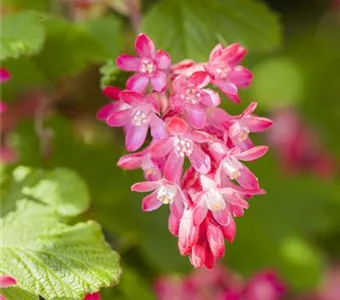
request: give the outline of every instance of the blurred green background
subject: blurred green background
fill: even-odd
[[[317,288],[328,265],[340,260],[340,75],[340,4],[336,1],[314,0],[307,1],[197,0],[151,0],[141,1],[105,0],[83,5],[86,1],[56,0],[4,0],[2,5],[3,23],[3,36],[22,37],[7,45],[3,44],[1,65],[11,72],[13,79],[2,86],[1,99],[7,102],[9,109],[2,117],[2,142],[14,148],[18,156],[17,161],[4,167],[7,173],[17,164],[49,168],[57,166],[71,168],[80,174],[88,184],[92,200],[90,209],[82,218],[97,220],[102,226],[107,239],[115,250],[121,254],[124,274],[118,287],[101,292],[103,299],[153,299],[152,281],[162,274],[183,274],[193,269],[186,257],[182,257],[177,250],[177,239],[167,231],[167,207],[151,213],[141,213],[141,196],[130,192],[130,184],[143,179],[141,171],[124,171],[115,166],[118,158],[125,153],[122,132],[118,129],[111,129],[95,119],[96,110],[109,101],[101,94],[101,87],[107,84],[123,87],[126,76],[115,69],[112,62],[118,53],[132,50],[136,27],[139,27],[153,38],[158,48],[163,48],[171,54],[174,62],[187,58],[204,61],[216,42],[230,43],[239,41],[250,50],[244,64],[254,72],[254,81],[249,89],[241,91],[242,103],[237,106],[225,99],[222,106],[230,113],[240,113],[253,99],[259,103],[257,113],[262,116],[271,116],[287,107],[296,113],[315,141],[320,154],[329,156],[332,168],[326,175],[312,168],[312,161],[304,160],[310,149],[306,147],[306,153],[293,162],[297,170],[290,172],[274,146],[266,156],[250,166],[268,194],[255,197],[244,217],[237,220],[237,235],[234,243],[226,245],[225,265],[245,276],[267,267],[275,267],[292,292],[305,292]],[[268,143],[268,134],[258,134],[256,143]],[[9,30],[5,23],[14,24]]]

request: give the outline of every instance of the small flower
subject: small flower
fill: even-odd
[[[173,94],[171,98],[172,105],[175,110],[179,112],[184,111],[186,119],[190,125],[197,128],[201,128],[205,126],[206,122],[206,115],[205,108],[217,106],[220,104],[220,99],[217,93],[210,89],[203,89],[209,83],[210,79],[206,72],[201,71],[193,73],[189,78],[182,75],[176,77],[172,84]]]
[[[7,275],[0,275],[0,288],[7,288],[13,286],[15,286],[17,283],[15,279],[15,278],[12,277]],[[0,300],[6,300],[6,298],[2,295],[0,293]]]
[[[127,151],[134,151],[139,149],[143,144],[146,138],[149,127],[151,128],[151,134],[155,140],[164,139],[167,135],[164,122],[158,117],[155,107],[155,100],[153,96],[149,95],[143,98],[140,94],[132,91],[125,90],[120,93],[120,99],[124,105],[124,109],[113,112],[106,120],[107,124],[112,127],[124,127],[126,135],[125,143]]]
[[[206,69],[212,79],[213,84],[222,90],[232,101],[236,103],[240,102],[238,94],[238,87],[247,87],[250,83],[252,79],[252,75],[250,71],[243,67],[238,65],[245,55],[246,53],[245,49],[236,43],[224,48],[219,43],[212,51],[209,58],[209,61],[206,65]]]
[[[135,49],[139,57],[137,57],[126,54],[121,55],[117,58],[116,63],[119,68],[126,71],[132,71],[136,72],[127,82],[127,88],[140,93],[144,92],[149,82],[151,82],[151,86],[155,91],[160,92],[165,89],[167,76],[166,71],[170,65],[170,56],[165,51],[161,50],[155,51],[155,47],[153,42],[146,34],[139,34],[136,39],[135,45]]]
[[[174,117],[168,122],[167,127],[169,137],[154,143],[150,149],[151,157],[160,157],[168,155],[164,168],[164,177],[170,181],[175,183],[179,182],[182,172],[184,159],[187,155],[193,167],[200,173],[205,174],[209,172],[211,166],[210,157],[197,145],[208,141],[208,135],[202,132],[190,130],[188,125],[182,118]]]
[[[273,123],[272,121],[266,118],[256,116],[251,113],[257,108],[257,102],[252,102],[244,111],[240,116],[234,117],[230,120],[230,126],[228,130],[228,135],[231,139],[235,145],[242,149],[248,149],[252,147],[252,143],[248,136],[250,132],[260,132],[265,130],[269,128]]]

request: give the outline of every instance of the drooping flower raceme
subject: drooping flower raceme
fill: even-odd
[[[208,61],[197,63],[189,59],[170,66],[170,56],[164,50],[156,50],[153,42],[146,34],[141,34],[136,38],[135,47],[138,57],[126,54],[120,55],[115,62],[121,70],[136,72],[128,79],[125,90],[110,86],[103,90],[104,94],[113,101],[99,110],[97,117],[112,127],[124,127],[126,149],[130,152],[140,149],[148,139],[150,144],[138,152],[123,155],[118,162],[118,166],[124,169],[142,168],[146,181],[132,185],[132,191],[150,193],[143,198],[142,207],[143,211],[152,211],[163,206],[169,206],[169,231],[178,238],[178,247],[182,255],[188,255],[194,267],[213,267],[217,259],[223,256],[225,251],[224,240],[233,242],[236,232],[235,217],[241,217],[249,206],[249,199],[255,195],[264,193],[256,177],[244,163],[255,160],[263,156],[268,150],[268,146],[254,146],[250,136],[254,132],[264,131],[272,125],[272,121],[253,114],[257,104],[253,102],[239,116],[232,116],[219,107],[221,99],[216,90],[220,90],[235,103],[239,102],[238,88],[248,87],[253,76],[249,70],[239,65],[246,52],[240,44],[233,44],[226,47],[218,44],[213,50]],[[147,139],[149,128],[151,138]]]

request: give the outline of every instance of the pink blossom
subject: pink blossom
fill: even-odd
[[[151,82],[151,86],[155,91],[160,92],[166,87],[167,74],[166,71],[170,65],[170,56],[165,51],[161,50],[155,51],[155,47],[153,41],[145,34],[139,34],[136,39],[135,45],[135,49],[139,57],[132,56],[128,54],[121,55],[116,59],[116,63],[119,68],[123,70],[136,72],[127,82],[127,88],[134,91],[141,93],[145,90],[149,82]]]
[[[122,90],[118,88],[113,86],[108,86],[103,89],[103,94],[107,97],[113,101],[100,108],[100,109],[97,113],[97,119],[101,120],[102,121],[106,121],[106,120],[110,115],[116,111],[122,110],[126,107],[123,102],[118,101],[119,99],[119,95],[121,91]]]
[[[210,157],[203,151],[199,145],[200,144],[208,141],[208,135],[198,131],[191,131],[187,123],[182,119],[174,116],[167,124],[168,137],[157,142],[151,146],[150,151],[152,157],[162,157],[160,156],[168,155],[164,168],[164,177],[173,182],[179,182],[182,172],[183,165],[185,156],[188,157],[193,167],[199,172],[205,174],[210,171]]]
[[[15,286],[17,284],[16,280],[12,277],[7,275],[0,275],[0,288],[9,288],[7,287]],[[6,300],[6,298],[2,295],[0,293],[0,300]]]
[[[201,71],[194,73],[189,77],[182,75],[175,78],[172,84],[172,91],[173,93],[171,99],[172,107],[179,112],[184,112],[186,119],[191,126],[198,128],[204,127],[206,123],[206,115],[205,108],[218,106],[220,103],[220,99],[217,93],[211,89],[203,88],[209,83],[210,79],[206,72]]]
[[[99,292],[94,292],[96,293],[87,294],[84,299],[85,300],[100,300],[101,298]]]
[[[209,58],[209,61],[206,66],[206,69],[212,79],[213,84],[221,89],[232,101],[236,103],[240,102],[238,94],[238,87],[247,87],[250,83],[252,79],[252,75],[250,71],[243,67],[238,65],[246,54],[246,50],[240,44],[236,43],[224,48],[219,43],[212,51]]]
[[[165,138],[167,134],[166,132],[164,123],[157,114],[157,110],[154,105],[155,100],[153,96],[149,95],[143,98],[140,94],[132,91],[125,90],[125,91],[120,92],[120,100],[124,103],[124,108],[120,108],[120,111],[115,111],[109,115],[105,122],[112,127],[124,127],[126,134],[126,147],[128,151],[134,151],[140,148],[143,144],[146,138],[149,127],[151,128],[151,135],[157,140]]]
[[[11,75],[6,69],[2,68],[0,68],[0,82],[5,82],[9,80],[10,80],[11,76]]]

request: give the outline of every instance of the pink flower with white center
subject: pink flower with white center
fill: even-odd
[[[253,145],[251,141],[248,136],[250,132],[260,132],[264,131],[270,127],[274,123],[269,119],[252,115],[253,111],[257,108],[257,102],[252,102],[244,111],[240,116],[234,117],[230,120],[230,126],[228,130],[228,135],[234,144],[243,150],[250,149]]]
[[[169,204],[171,212],[175,218],[180,218],[182,215],[184,203],[187,201],[185,196],[182,190],[179,186],[172,183],[165,179],[163,179],[156,181],[152,181],[140,182],[135,184],[131,186],[131,190],[137,192],[148,192],[153,191],[152,193],[144,198],[142,202],[142,211],[152,211],[157,209],[164,204]]]
[[[206,72],[201,71],[194,73],[189,77],[182,75],[176,77],[172,84],[172,90],[171,103],[174,110],[180,112],[184,112],[185,117],[190,125],[199,129],[205,127],[207,116],[205,110],[206,107],[214,107],[220,105],[220,99],[218,94],[214,91],[210,89],[204,88],[210,82],[210,78]]]
[[[0,81],[1,83],[10,80],[11,76],[11,75],[6,69],[2,68],[0,68]]]
[[[239,216],[243,215],[243,210],[249,208],[249,203],[243,199],[240,193],[236,190],[230,187],[219,187],[215,181],[211,178],[205,175],[201,175],[200,179],[202,187],[202,192],[198,192],[195,196],[195,205],[193,215],[194,225],[197,226],[203,222],[207,215],[209,210],[213,215],[215,220],[222,226],[228,226],[233,216]]]
[[[166,72],[169,67],[171,62],[170,57],[165,51],[161,50],[155,51],[155,47],[153,42],[147,35],[142,33],[137,36],[135,44],[135,49],[139,57],[132,56],[128,54],[120,55],[116,60],[116,64],[121,70],[137,72],[127,80],[127,88],[140,93],[144,92],[150,81],[152,88],[159,93],[165,89],[167,82],[167,74]]]
[[[101,298],[99,292],[94,292],[96,293],[87,294],[84,299],[85,300],[100,300]]]
[[[247,87],[250,83],[252,79],[252,74],[249,70],[242,66],[238,65],[246,54],[246,50],[240,44],[236,43],[224,48],[219,44],[213,49],[210,55],[209,60],[205,67],[212,79],[212,83],[216,86],[221,89],[224,94],[230,98],[233,102],[237,103],[241,102],[238,95],[238,87]]]
[[[132,170],[140,168],[144,171],[144,175],[145,179],[149,181],[154,181],[162,179],[162,170],[161,166],[165,164],[164,158],[151,158],[149,151],[149,146],[142,151],[137,153],[129,154],[122,156],[118,161],[117,165],[123,169]]]
[[[107,124],[112,127],[120,127],[124,126],[126,137],[125,141],[126,149],[131,152],[139,149],[143,144],[146,138],[149,127],[151,128],[151,135],[156,140],[164,139],[167,135],[166,131],[165,124],[157,115],[158,111],[155,107],[155,100],[153,96],[149,95],[143,98],[140,94],[132,91],[125,90],[119,93],[120,99],[125,105],[124,109],[113,112],[106,120]]]
[[[7,275],[0,275],[0,288],[7,288],[13,286],[15,286],[17,284],[16,280],[12,277]],[[7,298],[0,294],[0,300],[7,300],[5,299]]]
[[[221,183],[221,177],[228,176],[230,180],[236,180],[239,184],[245,188],[257,190],[259,187],[258,180],[254,174],[244,165],[239,161],[253,161],[265,155],[269,148],[266,146],[256,146],[248,150],[242,151],[236,147],[230,150],[226,149],[225,156],[221,161],[216,173],[215,178],[217,182]]]
[[[178,183],[181,177],[185,157],[189,158],[190,162],[197,172],[204,174],[209,173],[211,166],[210,157],[203,151],[199,145],[208,141],[210,136],[205,133],[198,131],[191,131],[187,123],[182,119],[174,116],[167,124],[167,130],[169,134],[169,137],[156,142],[151,146],[150,151],[152,157],[160,157],[168,155],[164,168],[164,177],[170,181],[176,183]]]

